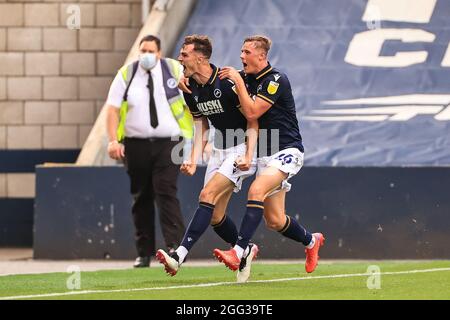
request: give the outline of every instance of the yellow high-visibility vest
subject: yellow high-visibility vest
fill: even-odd
[[[161,64],[164,88],[167,100],[170,106],[171,111],[179,126],[183,137],[188,140],[192,140],[194,132],[193,119],[183,97],[179,92],[178,85],[181,75],[178,61],[168,58],[161,58]],[[122,141],[125,136],[125,124],[128,111],[128,89],[137,70],[139,61],[134,62],[122,67],[120,70],[122,77],[126,84],[126,88],[120,110],[120,119],[117,134],[118,141]]]

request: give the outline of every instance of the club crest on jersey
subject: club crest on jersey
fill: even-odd
[[[173,78],[171,78],[167,80],[167,86],[172,89],[175,89],[173,88],[177,87],[177,81]]]
[[[198,101],[198,96],[194,96],[194,99],[197,103]]]
[[[272,95],[276,93],[278,89],[279,85],[279,83],[272,81],[271,80],[268,86],[267,91],[267,92]]]
[[[220,98],[222,94],[221,90],[219,89],[215,89],[214,91],[214,95],[216,98]]]

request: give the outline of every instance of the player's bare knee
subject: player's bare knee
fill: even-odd
[[[210,224],[213,226],[218,225],[221,221],[222,223],[223,218],[223,214],[221,213],[219,214],[213,214],[213,216],[212,216]]]
[[[284,227],[285,221],[282,221],[281,219],[274,217],[265,217],[265,223],[267,228],[274,231],[278,231],[280,230]]]
[[[257,185],[252,185],[249,190],[248,193],[248,198],[249,200],[264,201],[265,195],[265,190],[259,186]]]
[[[204,187],[200,193],[199,197],[199,201],[201,202],[204,202],[212,204],[215,204],[215,199],[217,195],[212,188]]]

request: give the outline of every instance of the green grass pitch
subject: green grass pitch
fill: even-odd
[[[0,298],[45,299],[142,299],[165,300],[213,300],[217,299],[224,300],[285,300],[330,299],[450,299],[450,261],[401,261],[391,262],[385,261],[351,262],[322,262],[313,274],[306,274],[303,264],[266,264],[263,260],[253,264],[251,281],[244,284],[235,284],[235,274],[221,265],[206,267],[194,267],[184,266],[175,277],[169,277],[163,271],[162,267],[136,270],[132,269],[111,271],[80,272],[80,290],[68,290],[66,283],[71,274],[65,273],[55,273],[28,275],[16,275],[0,277]],[[377,283],[365,273],[370,265],[377,265],[381,271],[379,289],[369,289],[367,283]]]

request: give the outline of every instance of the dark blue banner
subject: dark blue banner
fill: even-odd
[[[213,41],[213,53],[211,61],[219,66],[230,65],[240,69],[240,48],[245,37],[256,34],[265,34],[274,41],[269,56],[271,64],[286,72],[293,88],[301,131],[304,138],[306,166],[438,166],[450,164],[450,31],[448,19],[450,15],[450,2],[443,0],[269,0],[238,0],[220,1],[200,0],[175,50],[176,56],[185,35],[196,33],[209,35]]]

